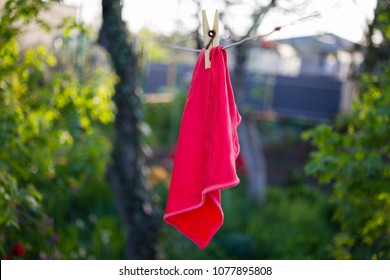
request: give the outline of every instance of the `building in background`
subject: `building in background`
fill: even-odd
[[[300,37],[273,41],[254,42],[248,45],[249,52],[246,81],[246,102],[256,112],[273,112],[280,116],[299,118],[305,118],[317,120],[328,120],[333,118],[335,114],[349,111],[354,95],[354,88],[353,73],[362,61],[363,55],[357,51],[354,43],[332,34],[322,34],[324,35]],[[146,72],[144,89],[146,93],[167,92],[167,84],[170,69],[168,65],[151,63]],[[176,86],[184,88],[188,87],[193,65],[177,65]],[[234,51],[229,50],[229,57],[234,55]],[[233,63],[236,59],[229,59],[229,63]],[[229,69],[233,69],[234,64],[230,64]]]
[[[354,43],[332,34],[323,34],[323,35],[299,37],[268,42],[262,42],[258,45],[253,44],[250,50],[247,83],[247,102],[257,109],[271,111],[283,116],[316,119],[332,119],[335,114],[349,111],[355,92],[353,74],[362,62],[363,57]],[[263,86],[258,90],[260,79]]]

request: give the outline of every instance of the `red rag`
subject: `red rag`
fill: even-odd
[[[235,161],[239,153],[239,146],[237,128],[241,120],[235,101],[228,70],[226,51],[221,46],[210,49],[211,64],[211,69],[205,69],[205,63],[204,50],[200,53],[195,66],[181,122],[178,142],[174,162],[172,175],[164,218],[165,222],[177,228],[177,230],[192,240],[196,245],[202,249],[206,247],[223,223],[224,216],[221,206],[221,190],[236,186],[239,182],[236,172]]]

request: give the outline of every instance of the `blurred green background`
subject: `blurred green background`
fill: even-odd
[[[47,6],[46,1],[6,1],[0,8],[0,253],[1,259],[124,259],[126,231],[118,211],[113,193],[105,177],[113,143],[116,108],[113,99],[118,78],[112,68],[110,58],[103,49],[96,44],[96,33],[67,17],[56,29],[62,36],[51,48],[40,46],[22,48],[18,40],[23,31],[19,26],[26,26],[34,21],[43,28],[48,28],[47,24],[36,20],[39,12]],[[256,120],[256,127],[263,136],[263,147],[268,166],[269,177],[264,204],[248,201],[245,191],[247,180],[247,168],[241,158],[237,167],[241,182],[239,186],[223,192],[222,202],[225,222],[206,250],[199,250],[194,244],[171,227],[163,223],[158,237],[156,258],[165,259],[390,259],[390,74],[389,53],[390,24],[389,7],[387,1],[378,1],[376,24],[372,27],[382,32],[383,43],[370,46],[375,50],[382,46],[380,55],[374,56],[375,52],[366,52],[366,60],[371,66],[360,70],[357,81],[359,92],[349,113],[338,116],[328,124],[296,121],[292,119]],[[186,89],[179,89],[169,102],[143,102],[139,126],[141,133],[140,140],[146,159],[143,170],[162,210],[165,206],[180,120],[186,97]],[[164,49],[156,48],[156,61],[164,55]]]

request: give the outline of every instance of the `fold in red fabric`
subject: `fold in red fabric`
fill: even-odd
[[[235,161],[239,153],[239,146],[237,128],[241,120],[235,101],[228,70],[226,51],[221,46],[210,49],[211,69],[205,69],[205,63],[204,50],[200,53],[195,66],[189,91],[181,122],[178,141],[175,155],[172,175],[164,218],[165,222],[175,227],[202,249],[206,247],[223,223],[224,216],[221,206],[221,190],[236,186],[239,182],[236,172]]]

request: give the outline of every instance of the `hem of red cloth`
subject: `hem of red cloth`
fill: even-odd
[[[173,226],[182,234],[186,236],[196,244],[200,249],[204,249],[209,243],[223,223],[224,215],[223,216],[223,211],[220,204],[218,208],[221,212],[222,216],[222,219],[220,224],[216,226],[215,230],[214,230],[210,233],[210,237],[204,242],[199,242],[191,238],[187,233],[183,232],[180,228],[175,226],[173,223],[169,223],[166,219],[170,218],[170,217],[188,212],[199,208],[204,205],[205,201],[205,195],[210,192],[216,190],[221,190],[234,187],[238,185],[240,183],[240,179],[238,178],[231,182],[213,185],[204,189],[202,192],[202,198],[201,202],[194,206],[189,207],[172,213],[166,214],[164,216],[164,221],[169,224]]]

